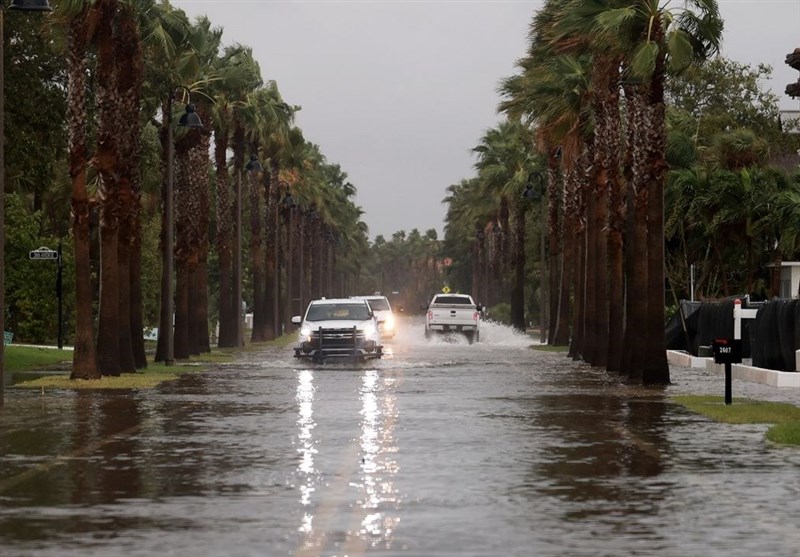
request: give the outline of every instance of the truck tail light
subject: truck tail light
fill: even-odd
[[[479,312],[477,311],[476,310],[473,314],[473,320],[476,321],[479,319]]]
[[[433,312],[429,310],[427,316],[428,320],[431,320],[433,317]]]

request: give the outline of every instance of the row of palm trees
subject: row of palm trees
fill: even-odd
[[[86,378],[132,372],[147,365],[142,330],[142,141],[150,129],[157,129],[161,145],[163,182],[174,180],[175,262],[174,358],[183,359],[210,349],[209,255],[215,260],[218,277],[219,346],[241,345],[242,293],[238,285],[246,282],[254,318],[252,341],[274,338],[309,297],[340,290],[348,263],[337,259],[337,253],[355,254],[366,249],[366,226],[360,221],[361,211],[352,201],[356,191],[338,166],[328,163],[318,147],[306,140],[293,121],[298,108],[284,101],[274,80],[265,82],[249,46],[222,46],[222,31],[204,17],[190,23],[185,13],[163,0],[55,0],[48,24],[54,43],[61,37],[66,41],[69,161],[72,190],[72,227],[76,275],[76,330],[72,378]],[[95,322],[92,281],[92,215],[99,211],[99,303]],[[173,316],[162,310],[156,361],[168,360],[167,329],[172,327]],[[180,127],[186,110],[195,110],[204,127]],[[162,246],[164,261],[168,203],[162,196]],[[236,256],[244,243],[246,263]],[[349,250],[333,249],[344,244]]]
[[[529,52],[518,63],[519,73],[502,82],[500,109],[508,119],[486,133],[477,147],[477,177],[449,188],[446,236],[474,242],[474,283],[481,284],[481,273],[508,280],[489,280],[512,305],[512,322],[518,327],[524,326],[525,237],[526,217],[531,206],[521,195],[527,183],[536,191],[540,182],[546,186],[548,270],[539,277],[540,288],[549,286],[549,342],[569,345],[572,356],[618,372],[635,381],[651,385],[670,382],[664,339],[665,304],[664,271],[664,189],[667,167],[664,87],[670,76],[710,57],[718,50],[722,28],[716,0],[694,0],[668,6],[653,0],[547,0],[531,21]],[[480,199],[493,199],[492,205],[475,203]],[[493,257],[491,252],[507,254],[505,260]]]

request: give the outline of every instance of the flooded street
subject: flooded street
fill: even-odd
[[[477,345],[461,339],[423,339],[423,322],[407,318],[381,361],[359,366],[300,367],[288,347],[249,353],[239,360],[147,392],[33,392],[9,388],[0,418],[0,554],[4,556],[136,555],[357,557],[362,555],[507,557],[516,556],[787,556],[800,554],[796,516],[800,506],[800,450],[773,445],[764,439],[765,426],[716,424],[669,401],[672,393],[723,394],[722,378],[697,370],[672,367],[673,386],[658,391],[625,387],[613,376],[572,361],[563,354],[530,350],[531,339],[499,326],[486,326]],[[734,396],[800,402],[800,393],[734,381]]]

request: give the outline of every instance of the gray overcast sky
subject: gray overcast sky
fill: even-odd
[[[498,82],[515,72],[514,64],[526,51],[528,25],[542,1],[397,0],[393,1],[207,0],[172,0],[172,4],[193,17],[206,14],[214,26],[223,28],[223,42],[251,46],[265,80],[275,79],[286,102],[303,106],[296,119],[307,140],[317,143],[329,162],[339,164],[359,191],[355,202],[364,210],[371,240],[379,233],[389,238],[395,231],[436,228],[441,238],[446,207],[442,202],[448,186],[474,175],[472,149],[486,130],[497,124]],[[780,98],[781,108],[798,109],[800,103],[783,95],[785,85],[797,79],[799,74],[784,64],[785,55],[800,45],[800,0],[718,0],[725,23],[723,55],[746,64],[768,63],[773,67],[773,79],[767,84]]]

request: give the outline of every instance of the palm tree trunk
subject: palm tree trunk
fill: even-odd
[[[101,271],[100,304],[98,328],[98,364],[103,375],[118,376],[120,372],[119,343],[118,331],[120,326],[119,309],[119,290],[118,241],[120,214],[119,185],[117,181],[116,167],[118,159],[116,135],[119,129],[117,118],[116,78],[114,60],[113,26],[117,0],[102,0],[98,5],[101,14],[97,37],[97,96],[99,128],[97,154],[95,158],[99,176],[100,214],[100,245]]]
[[[218,301],[219,323],[219,333],[217,342],[219,347],[234,347],[236,343],[235,318],[233,298],[233,285],[232,281],[233,269],[233,207],[229,173],[227,167],[228,133],[224,126],[215,132],[215,143],[214,156],[216,172],[216,246],[219,269],[219,297]]]
[[[567,172],[565,179],[565,185],[567,198],[573,200],[567,204],[574,204],[574,210],[568,211],[569,224],[565,225],[565,229],[571,231],[575,255],[575,263],[572,273],[571,279],[573,283],[572,290],[574,294],[574,311],[572,321],[572,333],[569,354],[573,359],[582,358],[585,348],[585,321],[586,293],[585,282],[587,262],[586,257],[586,202],[587,192],[582,186],[578,169],[574,167]]]
[[[192,308],[198,304],[196,285],[197,267],[198,262],[197,247],[199,235],[199,216],[198,178],[195,174],[197,162],[202,156],[197,154],[201,149],[200,132],[194,130],[187,133],[176,145],[176,156],[178,163],[175,185],[175,221],[176,225],[175,250],[176,273],[174,355],[176,359],[188,359],[192,353],[199,353],[196,341],[195,315]],[[206,173],[206,166],[201,169]]]
[[[117,167],[119,176],[120,224],[118,251],[119,277],[119,336],[120,370],[125,373],[134,373],[137,367],[136,346],[141,351],[137,359],[145,361],[141,311],[141,304],[135,308],[141,313],[135,316],[132,305],[134,284],[141,288],[140,277],[135,277],[133,272],[141,269],[132,265],[134,254],[141,246],[140,195],[139,191],[141,118],[140,95],[143,79],[143,68],[141,44],[135,10],[132,5],[123,3],[119,7],[119,24],[114,43],[117,81],[116,86],[119,108],[120,120],[128,123],[118,133],[119,154]],[[138,330],[132,327],[138,323]]]
[[[608,310],[608,196],[608,158],[606,154],[608,149],[607,120],[604,116],[604,102],[595,102],[596,125],[592,144],[593,156],[592,167],[594,171],[593,181],[594,191],[594,244],[592,248],[594,252],[594,269],[589,271],[595,276],[594,306],[595,318],[593,337],[594,347],[592,364],[599,367],[606,367],[608,362]]]
[[[523,200],[519,200],[513,209],[511,217],[514,223],[514,241],[513,252],[514,268],[513,285],[511,290],[510,303],[511,323],[512,327],[519,331],[524,332],[526,328],[524,291],[525,275],[525,211],[521,204]]]
[[[558,160],[555,149],[550,149],[548,160],[547,183],[548,192],[547,197],[549,202],[547,224],[551,302],[550,307],[550,331],[548,343],[557,346],[567,346],[570,342],[570,288],[572,281],[570,276],[571,264],[569,258],[574,248],[575,237],[567,222],[570,217],[566,193],[559,185]],[[577,202],[573,205],[577,209]]]
[[[251,336],[252,342],[259,342],[267,340],[267,316],[264,311],[265,300],[267,296],[265,263],[266,265],[266,250],[264,236],[264,225],[266,221],[265,200],[263,194],[263,187],[258,182],[255,172],[249,171],[248,173],[250,224],[250,240],[251,274],[253,293],[253,325]]]
[[[584,290],[583,295],[585,300],[584,323],[584,347],[582,355],[584,360],[593,365],[597,365],[598,339],[598,330],[599,322],[597,303],[598,277],[596,273],[598,265],[597,261],[598,255],[596,250],[598,231],[597,206],[599,199],[591,188],[586,194],[587,215],[585,231],[585,241],[586,249],[585,253],[586,265],[584,269]],[[590,188],[595,184],[593,174],[590,178]],[[587,168],[588,166],[579,165],[579,168]]]
[[[286,219],[285,228],[286,250],[285,249],[286,289],[284,303],[284,330],[288,331],[292,330],[292,325],[291,320],[293,316],[294,307],[292,301],[294,293],[293,280],[294,282],[294,258],[295,260],[294,248],[295,208],[287,208],[285,217]]]
[[[68,84],[67,93],[70,174],[72,185],[72,229],[75,264],[75,335],[71,379],[95,379],[100,377],[97,365],[93,329],[90,245],[90,206],[86,184],[87,151],[86,146],[86,101],[85,97],[87,72],[85,59],[88,36],[89,21],[87,17],[89,10],[87,5],[80,14],[71,19],[68,24],[69,47],[67,51]]]
[[[629,158],[624,168],[628,169],[628,181],[629,185],[627,197],[628,208],[627,229],[626,237],[628,238],[625,266],[626,280],[625,313],[625,338],[621,372],[635,382],[641,382],[643,354],[646,345],[645,330],[648,300],[646,296],[647,282],[647,199],[646,178],[646,156],[641,138],[646,132],[646,128],[649,124],[644,116],[644,101],[641,88],[630,86],[625,89],[628,121],[627,146],[626,152]]]
[[[661,54],[657,58],[647,101],[650,120],[646,135],[649,169],[648,175],[647,240],[647,299],[646,348],[642,379],[644,384],[669,384],[669,367],[666,355],[665,322],[664,221],[664,182],[668,166],[664,156],[666,150],[665,107],[664,101],[665,47],[660,22],[656,22],[653,40],[662,44]]]
[[[169,348],[164,332],[173,326],[172,301],[165,299],[168,291],[172,291],[171,286],[173,278],[169,268],[169,259],[172,255],[168,253],[167,240],[167,234],[171,221],[168,215],[168,208],[169,202],[167,194],[170,174],[174,171],[174,162],[170,154],[174,148],[174,143],[171,131],[171,99],[162,106],[163,119],[160,131],[162,176],[164,181],[160,189],[161,197],[161,226],[159,238],[161,257],[161,263],[159,331],[154,362],[165,362],[172,357],[168,356]]]
[[[273,180],[271,170],[265,170],[263,185],[264,189],[265,209],[264,215],[265,219],[264,270],[264,282],[265,288],[263,301],[260,310],[264,317],[264,340],[271,340],[276,338],[277,330],[276,326],[277,322],[275,315],[276,307],[275,287],[276,275],[276,228],[275,224],[277,195],[277,180]]]
[[[134,356],[131,325],[131,262],[132,248],[131,241],[133,234],[130,224],[132,219],[129,209],[123,213],[120,229],[120,239],[118,243],[118,265],[119,325],[118,334],[119,358],[120,373],[133,373],[137,370]],[[132,198],[130,187],[122,185],[121,192],[122,206],[130,207],[131,201],[124,200],[128,197]],[[123,177],[121,183],[127,182]]]
[[[199,149],[194,153],[197,158],[196,164],[205,171],[198,173],[198,195],[200,219],[198,225],[199,239],[197,247],[197,254],[196,293],[197,305],[195,309],[195,336],[199,353],[209,353],[211,349],[210,337],[208,269],[208,257],[210,249],[209,232],[210,204],[208,172],[207,171],[211,137],[209,133],[204,131],[201,135],[201,141]]]
[[[182,232],[187,235],[187,244],[188,278],[187,282],[189,306],[186,317],[187,321],[188,347],[190,356],[200,354],[200,330],[207,327],[203,305],[207,300],[204,290],[205,281],[200,278],[200,252],[203,245],[203,231],[207,217],[207,204],[204,200],[204,191],[207,187],[208,177],[208,134],[197,130],[192,130],[194,139],[185,157],[179,159],[181,172],[186,178],[189,199],[185,206],[187,210],[185,228]]]

